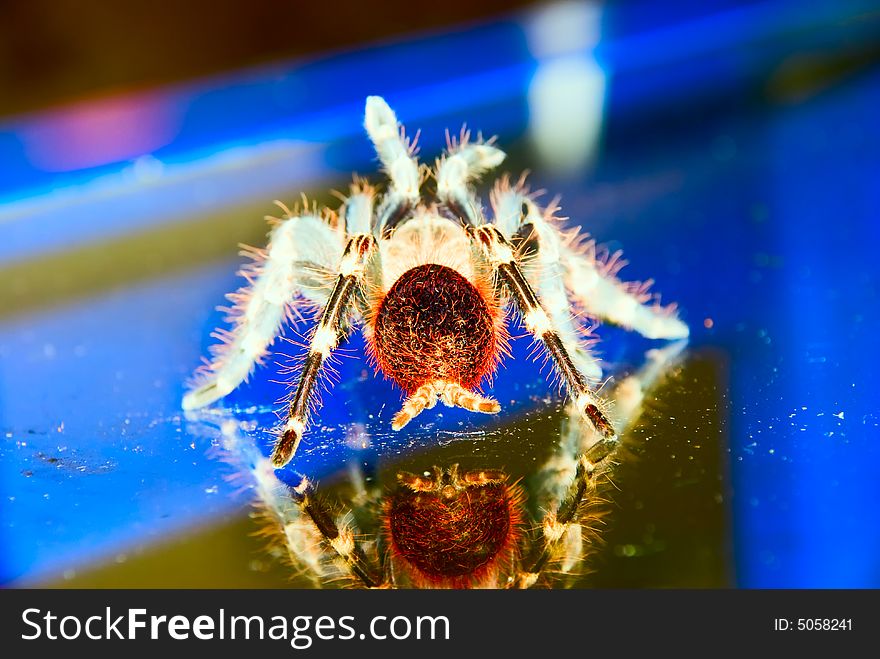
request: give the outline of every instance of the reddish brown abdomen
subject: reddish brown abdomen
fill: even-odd
[[[416,584],[462,588],[478,584],[482,578],[492,573],[499,564],[510,560],[516,543],[519,514],[517,498],[505,483],[494,483],[460,490],[448,497],[438,492],[414,492],[401,488],[391,496],[386,506],[386,523],[392,549],[395,556],[403,559],[414,571],[413,577]]]
[[[474,388],[493,369],[496,360],[497,340],[494,319],[487,301],[474,285],[452,268],[435,264],[427,264],[410,269],[397,280],[380,303],[373,327],[374,347],[379,368],[409,394],[428,381],[441,380],[457,383],[468,389]]]

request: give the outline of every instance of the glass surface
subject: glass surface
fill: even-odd
[[[3,194],[0,263],[4,284],[0,337],[0,582],[30,585],[287,585],[289,576],[246,538],[249,499],[226,479],[232,469],[217,457],[219,412],[184,415],[179,400],[223,313],[213,310],[238,285],[236,243],[262,244],[273,197],[293,202],[302,189],[333,205],[329,189],[344,189],[353,170],[378,178],[360,127],[363,94],[383,92],[411,132],[421,127],[422,161],[431,162],[443,144],[443,128],[467,125],[494,134],[511,154],[504,171],[532,170],[531,185],[561,196],[562,214],[630,261],[624,279],[653,279],[665,302],[676,301],[693,334],[680,363],[653,393],[647,410],[627,439],[636,454],[616,471],[601,544],[580,586],[880,587],[880,496],[877,394],[878,265],[880,198],[880,76],[875,66],[792,89],[778,67],[767,94],[732,93],[768,64],[753,48],[730,77],[721,74],[750,41],[746,33],[648,72],[619,45],[638,43],[644,58],[685,29],[627,27],[625,13],[599,14],[600,45],[574,47],[586,89],[605,91],[591,125],[572,124],[595,149],[554,162],[536,136],[532,81],[561,55],[541,55],[517,20],[368,51],[376,62],[405,62],[415,54],[448,64],[413,88],[406,76],[349,88],[356,56],[341,55],[306,66],[291,65],[289,77],[255,71],[250,89],[238,78],[158,94],[162,107],[203,108],[200,131],[145,155],[63,173],[21,169],[7,153]],[[291,483],[295,470],[321,480],[332,500],[344,501],[351,462],[386,485],[397,471],[453,462],[506,469],[512,478],[527,477],[551,454],[563,422],[562,399],[522,337],[489,389],[505,408],[496,420],[438,407],[398,434],[389,429],[401,395],[365,363],[361,338],[353,337],[338,365],[338,384],[322,393],[321,413],[283,477]],[[268,452],[287,378],[270,362],[221,404],[258,446]],[[347,96],[339,104],[298,112],[279,102],[250,116],[264,94],[303,75]],[[599,327],[598,351],[615,379],[640,366],[645,350],[658,345],[617,328]],[[792,17],[790,3],[752,3],[745,18]],[[765,56],[812,45],[816,30],[777,39]],[[6,129],[5,144],[21,143],[25,129],[47,119],[36,116]],[[495,53],[498,59],[472,58],[479,70],[461,76],[462,61],[474,53]],[[295,343],[276,343],[275,353],[282,364],[301,350]],[[239,94],[240,105],[212,102]],[[777,35],[767,21],[752,24]],[[857,20],[854,35],[869,29]]]

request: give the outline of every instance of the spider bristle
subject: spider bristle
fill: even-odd
[[[654,285],[654,280],[649,279],[642,282],[635,281],[623,283],[623,288],[628,294],[632,296],[641,304],[653,298],[655,296],[650,292],[650,288]]]
[[[369,196],[373,196],[375,192],[375,188],[370,183],[368,179],[355,173],[351,184],[350,185],[350,195],[363,194]]]
[[[617,250],[613,252],[608,251],[607,248],[602,247],[597,255],[597,264],[602,275],[608,278],[615,278],[621,269],[625,267],[628,263],[623,257],[623,250]]]
[[[421,129],[418,129],[411,139],[407,139],[404,133],[402,131],[401,136],[404,140],[406,147],[407,152],[410,157],[414,157],[418,155],[419,151],[418,141],[419,141],[421,134]]]
[[[293,217],[293,214],[289,208],[281,201],[276,199],[272,202],[280,208],[283,213],[283,220],[289,219]]]
[[[584,232],[578,227],[574,227],[569,230],[562,232],[562,239],[563,245],[591,264],[595,265],[597,258],[597,243],[588,233]]]
[[[319,215],[324,222],[333,229],[337,229],[342,227],[343,221],[342,217],[334,210],[323,206],[320,210]]]
[[[339,370],[333,363],[328,361],[324,363],[324,371],[319,383],[323,392],[329,395],[331,394],[333,388],[337,386],[341,380],[341,374]]]
[[[545,222],[551,225],[560,226],[570,219],[566,216],[559,215],[561,208],[560,204],[562,196],[558,195],[551,199],[549,203],[544,207],[542,215]]]
[[[524,170],[520,175],[518,179],[514,182],[510,175],[506,173],[497,180],[490,194],[490,200],[494,208],[498,206],[498,200],[501,195],[509,193],[514,193],[531,200],[530,188],[527,183],[527,179],[530,174],[530,170]]]
[[[338,200],[341,204],[345,204],[345,202],[349,199],[348,195],[341,191],[336,189],[332,189],[328,192],[334,199]]]

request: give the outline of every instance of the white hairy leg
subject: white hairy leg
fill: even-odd
[[[344,574],[323,547],[324,538],[306,513],[298,506],[291,505],[289,487],[277,478],[274,467],[269,459],[265,457],[251,438],[241,431],[240,422],[224,410],[218,410],[222,443],[226,460],[244,475],[249,475],[242,486],[254,491],[257,498],[259,513],[256,517],[268,525],[260,534],[269,537],[278,537],[287,553],[292,567],[303,577],[309,579],[314,587],[321,587],[326,580],[338,578]]]
[[[365,116],[365,128],[390,181],[390,187],[385,195],[377,216],[379,229],[383,231],[392,229],[407,213],[418,205],[421,176],[417,160],[414,154],[414,148],[404,136],[403,129],[394,112],[380,96],[371,96],[366,99]]]
[[[229,394],[246,379],[279,333],[284,322],[292,318],[297,295],[312,305],[326,302],[328,289],[310,283],[320,280],[321,271],[335,271],[344,247],[344,234],[316,215],[292,216],[279,223],[271,232],[269,246],[264,250],[248,250],[255,262],[240,272],[249,282],[237,292],[228,296],[233,303],[229,319],[232,325],[230,330],[218,330],[215,334],[221,341],[213,350],[213,358],[197,379],[197,386],[184,396],[182,405],[185,410],[203,407]]]
[[[581,332],[571,312],[571,305],[565,285],[565,273],[562,263],[562,238],[557,229],[545,217],[538,207],[527,195],[521,185],[510,187],[505,180],[495,188],[491,198],[493,208],[494,222],[506,239],[511,240],[524,227],[530,226],[537,240],[538,247],[536,255],[528,260],[528,267],[524,269],[544,308],[549,316],[562,343],[578,370],[592,383],[599,382],[602,374],[598,359],[588,350],[581,338]]]
[[[473,191],[470,186],[479,176],[501,164],[506,156],[505,152],[489,143],[469,143],[469,131],[463,130],[458,144],[450,138],[446,155],[438,160],[436,168],[437,194],[439,200],[470,225],[475,226],[480,223],[480,211]]]
[[[664,307],[650,302],[651,296],[646,293],[647,286],[623,282],[616,277],[616,269],[596,258],[595,245],[592,241],[584,242],[573,237],[561,245],[560,256],[565,275],[565,283],[574,300],[584,311],[597,319],[635,331],[650,339],[683,339],[689,336],[689,327],[676,316],[674,307]]]
[[[523,273],[513,246],[501,233],[495,225],[484,225],[468,230],[474,244],[481,252],[497,277],[505,285],[522,316],[524,324],[536,341],[541,342],[555,368],[580,412],[608,442],[616,442],[617,437],[615,430],[603,411],[605,404],[596,394],[583,374],[577,369],[559,335],[551,318]]]
[[[347,235],[368,234],[372,232],[374,198],[375,193],[373,188],[365,181],[356,178],[350,189],[350,196],[345,199],[341,213],[344,219]]]
[[[309,412],[312,406],[316,386],[324,367],[331,358],[340,341],[344,337],[346,320],[357,311],[357,301],[363,294],[369,267],[378,257],[375,238],[370,234],[357,234],[349,238],[335,274],[335,282],[309,341],[308,351],[305,357],[298,377],[298,381],[289,405],[287,420],[276,441],[271,458],[277,469],[281,468],[292,459],[307,427]]]

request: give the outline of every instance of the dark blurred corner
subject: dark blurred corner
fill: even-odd
[[[182,2],[163,0],[6,0],[0,3],[0,115],[14,114],[118,91],[143,88],[278,59],[355,46],[410,33],[428,31],[484,19],[535,3],[528,0],[446,0],[440,4],[396,0],[381,2],[305,2],[298,0],[189,0]]]

